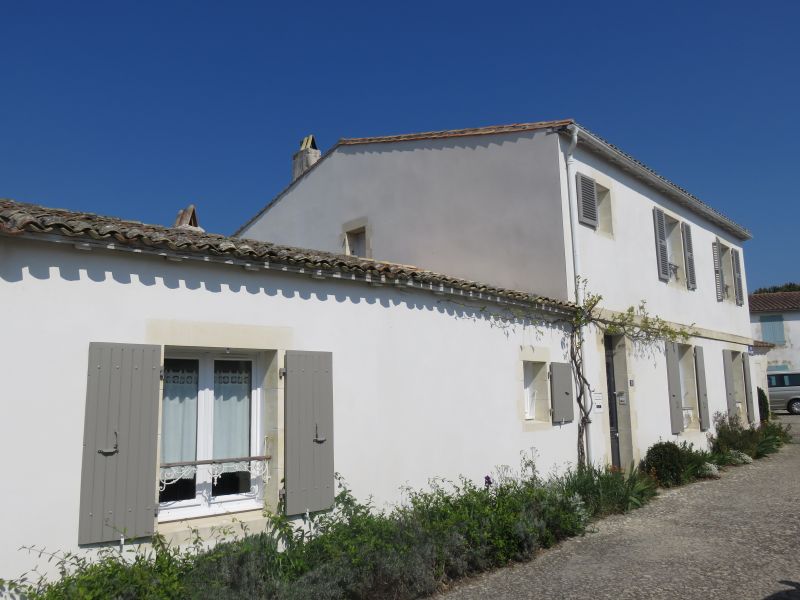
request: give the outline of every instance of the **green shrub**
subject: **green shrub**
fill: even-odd
[[[791,442],[790,425],[785,426],[777,421],[762,421],[758,427],[744,426],[738,415],[726,415],[722,413],[716,413],[714,419],[716,434],[709,434],[709,442],[713,453],[718,457],[724,457],[734,451],[742,452],[752,458],[760,458],[778,451],[782,445]]]
[[[769,404],[768,397],[764,390],[760,386],[757,389],[758,402],[760,418],[761,422],[766,422],[771,420],[771,412]]]
[[[502,477],[497,483],[488,478],[481,488],[465,478],[456,483],[439,482],[422,491],[408,491],[408,503],[389,512],[376,511],[370,504],[358,503],[341,481],[333,511],[312,516],[299,527],[284,516],[271,515],[269,531],[204,549],[200,540],[189,550],[177,550],[156,539],[152,550],[125,556],[110,548],[95,562],[67,555],[56,559],[61,569],[60,581],[27,586],[23,591],[31,598],[140,598],[156,600],[265,598],[338,600],[346,598],[393,599],[415,598],[431,594],[449,580],[532,557],[539,548],[548,547],[566,537],[583,534],[590,518],[640,507],[655,494],[655,482],[644,473],[633,469],[629,475],[616,470],[596,468],[575,469],[546,481],[540,480],[531,462],[525,462],[520,477]]]
[[[640,465],[640,470],[651,475],[661,486],[666,487],[679,486],[694,480],[704,468],[705,463],[709,462],[710,454],[694,450],[691,444],[683,442],[679,445],[673,442],[659,442],[650,447]]]

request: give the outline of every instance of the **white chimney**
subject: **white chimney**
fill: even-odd
[[[301,142],[300,150],[294,154],[292,161],[292,182],[297,179],[320,159],[321,153],[317,147],[315,139],[313,135],[308,135]]]

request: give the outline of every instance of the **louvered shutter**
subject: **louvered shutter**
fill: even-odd
[[[90,343],[89,354],[81,483],[78,544],[88,544],[118,540],[123,536],[130,539],[151,536],[154,532],[156,500],[158,417],[159,411],[161,346],[103,343]]]
[[[732,248],[731,253],[734,277],[734,287],[736,304],[740,306],[743,305],[743,290],[740,255],[738,250]]]
[[[683,222],[681,224],[684,254],[686,281],[687,287],[690,291],[696,289],[696,280],[691,227],[688,223]]]
[[[593,179],[582,174],[578,173],[577,178],[578,204],[578,212],[579,222],[596,228],[598,224],[598,213],[596,183]]]
[[[285,467],[286,515],[295,515],[324,510],[331,508],[334,500],[334,462],[332,368],[332,354],[327,352],[287,351],[285,359],[286,373],[285,396]]]
[[[701,431],[705,431],[709,429],[710,425],[708,401],[706,377],[705,372],[703,347],[699,346],[695,346],[694,351],[695,367],[698,401],[700,427]]]
[[[721,251],[721,247],[719,241],[712,242],[712,249],[714,272],[716,291],[717,301],[724,301],[724,276],[722,268]]]
[[[677,343],[671,342],[666,342],[666,356],[670,413],[671,429],[673,434],[679,434],[684,430],[683,414],[682,397]]]
[[[725,385],[727,406],[729,415],[733,415],[737,414],[737,406],[734,383],[733,354],[731,350],[723,350],[723,365]]]
[[[743,352],[743,357],[744,381],[747,415],[749,423],[754,424],[756,420],[755,418],[754,407],[751,385],[751,372],[750,367],[749,354]]]
[[[663,281],[668,281],[670,277],[669,259],[667,245],[666,221],[664,212],[658,208],[654,208],[653,211],[655,235],[656,247],[657,264],[659,279]]]
[[[573,421],[574,417],[573,374],[571,365],[568,363],[551,363],[550,368],[552,416],[552,422],[555,424],[561,424]]]

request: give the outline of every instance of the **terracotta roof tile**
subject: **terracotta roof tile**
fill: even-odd
[[[569,310],[573,304],[519,291],[496,287],[483,283],[458,278],[410,266],[362,258],[220,235],[177,227],[170,228],[106,216],[52,208],[0,198],[0,234],[33,236],[53,235],[75,239],[100,240],[132,247],[178,252],[183,255],[202,255],[268,262],[272,264],[317,270],[329,273],[354,274],[394,283],[408,282],[494,296],[509,301],[558,307]]]
[[[778,292],[753,294],[749,295],[749,302],[750,312],[771,312],[794,311],[800,311],[800,291],[792,291],[788,292]]]

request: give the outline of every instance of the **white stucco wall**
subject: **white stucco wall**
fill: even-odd
[[[745,258],[740,241],[734,239],[730,234],[673,201],[596,154],[589,152],[579,145],[575,153],[576,171],[593,178],[600,185],[610,190],[612,235],[578,223],[577,230],[582,276],[588,280],[588,287],[592,292],[602,294],[604,307],[614,310],[624,310],[645,300],[651,313],[673,322],[750,338],[750,329],[746,290]],[[690,224],[692,231],[697,288],[689,291],[684,283],[672,280],[668,283],[659,280],[658,276],[653,218],[653,209],[657,205],[670,217]],[[717,302],[712,251],[712,243],[718,238],[730,247],[739,250],[742,263],[743,306],[736,306],[732,286],[729,300]],[[562,166],[562,194],[567,202],[566,167]],[[568,224],[564,236],[570,240]],[[678,266],[683,273],[683,262]]]
[[[362,500],[372,494],[379,506],[400,499],[399,485],[424,486],[429,477],[465,475],[479,481],[499,465],[519,466],[520,453],[535,447],[542,471],[575,459],[576,426],[529,426],[522,419],[521,348],[537,348],[553,361],[565,361],[561,331],[495,326],[474,311],[427,293],[265,271],[254,273],[235,266],[166,261],[162,258],[103,250],[81,251],[70,245],[6,238],[0,240],[0,295],[4,317],[0,358],[5,383],[0,411],[0,465],[7,476],[0,513],[3,542],[0,552],[0,577],[14,577],[38,561],[17,549],[24,544],[74,551],[77,537],[88,343],[92,342],[153,343],[172,320],[175,332],[183,330],[188,344],[202,338],[205,323],[221,347],[240,344],[250,329],[263,337],[264,348],[332,351],[333,355],[335,442],[335,466]]]
[[[563,234],[558,173],[558,135],[539,132],[344,146],[336,149],[241,233],[242,237],[336,252],[344,252],[343,227],[346,223],[366,224],[371,257],[406,264],[512,289],[524,290],[559,299],[567,298],[566,255]]]
[[[767,360],[768,368],[787,370],[800,370],[800,311],[792,311],[783,313],[755,313],[751,315],[751,324],[753,337],[760,340],[764,340],[760,315],[782,315],[783,319],[784,343],[769,350],[767,354]]]

